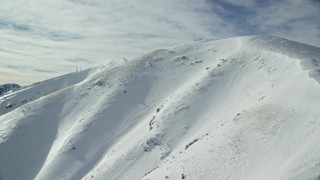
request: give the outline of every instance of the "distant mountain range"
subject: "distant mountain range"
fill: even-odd
[[[0,85],[0,96],[2,96],[7,93],[11,91],[12,91],[12,92],[17,90],[21,88],[21,86],[17,84],[2,84],[4,85]]]

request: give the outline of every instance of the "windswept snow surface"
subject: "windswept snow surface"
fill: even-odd
[[[275,37],[250,36],[203,42],[198,42],[166,50],[159,50],[131,61],[118,63],[68,75],[36,84],[0,99],[0,180],[21,179],[74,179],[126,179],[130,180],[149,179],[305,179],[318,179],[320,175],[320,48]],[[13,108],[5,108],[9,101],[17,105]],[[25,98],[29,102],[21,103]]]

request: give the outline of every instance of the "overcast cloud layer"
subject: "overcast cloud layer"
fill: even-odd
[[[2,1],[0,8],[0,83],[15,82],[24,85],[74,71],[78,65],[83,69],[101,64],[106,64],[113,60],[131,59],[159,48],[166,48],[187,42],[191,42],[194,38],[215,39],[244,35],[274,35],[320,47],[320,0],[268,0],[264,1],[252,0],[127,0],[18,0]]]

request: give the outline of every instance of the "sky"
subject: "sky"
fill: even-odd
[[[79,67],[83,69],[100,65],[105,65],[112,61],[123,61],[123,57],[130,60],[160,48],[168,48],[193,41],[195,37],[207,40],[212,39],[218,39],[246,35],[268,35],[277,36],[320,47],[320,0],[174,0],[22,0],[1,1],[0,12],[0,84],[9,83],[17,83],[21,85],[27,85],[74,71]]]

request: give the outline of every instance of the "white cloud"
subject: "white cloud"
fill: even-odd
[[[317,46],[320,46],[320,23],[319,19],[320,15],[320,1],[318,4],[316,1],[306,0],[287,0],[283,1],[275,1],[271,3],[267,6],[259,8],[258,14],[254,19],[253,23],[268,34],[271,34],[284,37]]]

